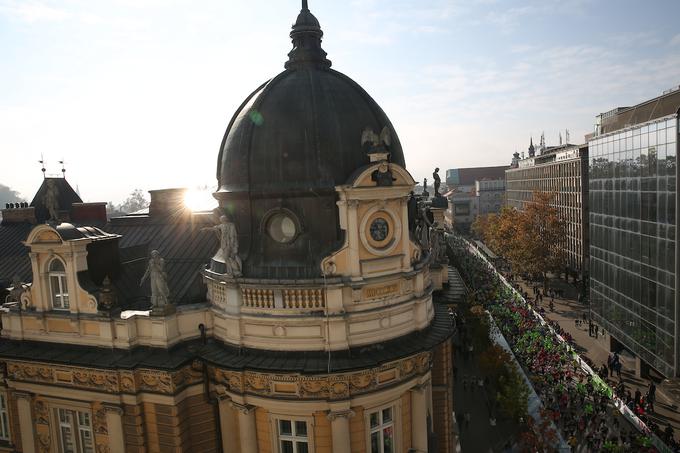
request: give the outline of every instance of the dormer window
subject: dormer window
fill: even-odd
[[[49,266],[49,280],[50,284],[53,308],[57,310],[69,310],[69,299],[65,268],[63,263],[61,260],[54,258]]]

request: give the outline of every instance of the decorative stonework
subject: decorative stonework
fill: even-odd
[[[106,408],[97,402],[93,407],[93,427],[95,434],[108,435],[108,430],[106,418]]]
[[[209,368],[209,374],[219,390],[242,394],[246,393],[269,397],[273,396],[283,398],[290,397],[309,400],[323,399],[332,400],[344,400],[357,395],[371,392],[384,386],[402,382],[415,376],[427,373],[430,368],[432,357],[431,352],[423,352],[416,355],[385,364],[379,367],[348,373],[343,373],[305,376],[298,373],[282,374],[275,374],[250,371],[243,372],[226,370],[215,368]],[[282,388],[295,389],[295,391],[281,391]]]
[[[38,424],[49,425],[49,415],[48,406],[46,402],[42,400],[35,399],[33,409],[34,413],[35,423]]]
[[[338,418],[345,418],[349,419],[355,415],[355,412],[351,410],[346,410],[342,411],[332,411],[327,414],[327,418],[331,421],[332,421]]]
[[[146,392],[172,395],[186,387],[202,381],[202,374],[190,365],[174,372],[170,372],[146,369],[140,369],[132,371],[105,371],[88,368],[81,368],[60,366],[56,367],[45,364],[35,364],[23,362],[7,362],[7,376],[10,380],[46,384],[57,384],[70,387],[99,391],[112,394]],[[65,379],[64,376],[71,376],[73,379]]]
[[[10,362],[7,363],[8,377],[9,377],[15,380],[23,380],[35,382],[54,382],[54,369],[48,366],[43,365],[25,364],[21,364],[21,365]]]
[[[73,372],[73,381],[74,385],[82,387],[94,388],[109,393],[117,392],[119,388],[119,382],[117,374],[106,372],[100,372],[89,369],[79,369]]]
[[[140,370],[136,375],[136,385],[138,390],[159,393],[169,394],[173,393],[173,382],[169,373],[152,370]]]
[[[208,372],[212,381],[230,392],[241,394],[246,393],[265,396],[291,397],[311,400],[316,399],[341,400],[373,391],[387,385],[392,385],[428,372],[432,363],[432,355],[429,351],[417,354],[373,368],[353,372],[315,375],[303,375],[298,373],[276,374],[252,371],[232,371],[209,366]],[[196,366],[188,365],[175,372],[146,369],[115,371],[105,371],[92,369],[17,362],[7,362],[7,378],[14,381],[44,384],[53,384],[114,394],[143,392],[173,395],[190,385],[203,382],[202,372]],[[97,434],[106,435],[106,407],[98,405],[93,409],[95,430]],[[46,403],[36,399],[33,404],[37,424],[50,423]],[[72,380],[59,379],[58,375],[71,374]]]

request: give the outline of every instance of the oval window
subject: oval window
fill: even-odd
[[[269,220],[267,229],[271,238],[277,242],[282,243],[287,243],[293,241],[297,233],[297,228],[296,223],[290,215],[283,213],[276,213]]]

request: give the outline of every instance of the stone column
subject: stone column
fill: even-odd
[[[411,403],[412,443],[412,447],[416,452],[421,453],[427,452],[428,444],[427,409],[427,388],[428,384],[422,384],[411,389]]]
[[[33,453],[36,451],[35,438],[31,405],[31,395],[26,393],[16,393],[21,442],[22,444],[22,450],[26,453]]]
[[[106,419],[109,441],[109,447],[112,452],[125,452],[125,442],[122,418],[123,414],[123,410],[120,406],[104,404],[104,407],[106,415]]]
[[[350,410],[346,410],[342,411],[330,411],[327,417],[331,422],[332,446],[332,453],[351,453],[350,436],[350,431],[349,418],[353,416],[354,412]]]
[[[241,453],[258,453],[255,413],[255,406],[244,405],[233,402],[231,402],[232,407],[238,411],[239,430],[241,446]]]
[[[223,452],[233,451],[236,453],[240,451],[238,445],[234,445],[234,440],[236,437],[236,415],[231,405],[231,399],[225,395],[219,395],[219,411],[222,447]]]

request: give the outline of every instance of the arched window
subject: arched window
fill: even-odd
[[[49,266],[49,277],[52,299],[52,304],[54,309],[65,310],[69,310],[69,299],[66,275],[64,265],[60,260],[55,258],[52,261]]]

